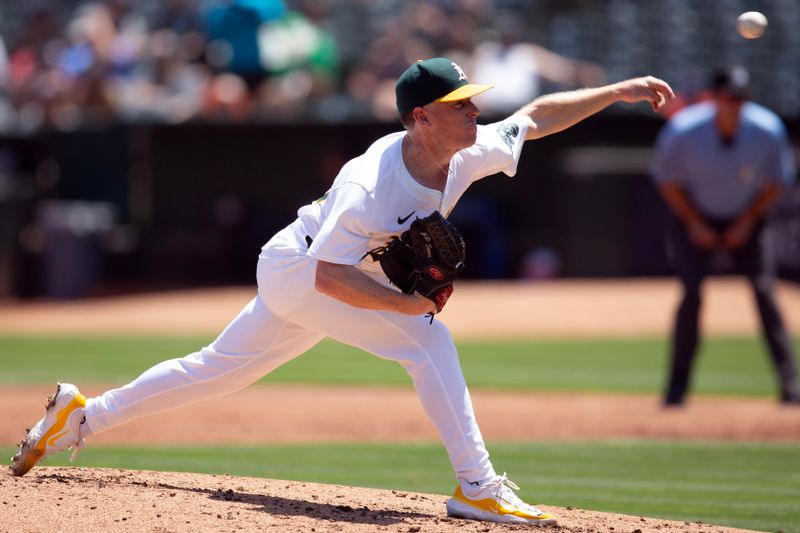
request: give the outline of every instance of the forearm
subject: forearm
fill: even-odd
[[[737,218],[737,222],[745,223],[753,225],[760,221],[778,197],[780,193],[780,186],[776,184],[770,184],[764,188],[758,196],[742,214]]]
[[[673,183],[663,183],[658,186],[659,192],[673,213],[686,225],[705,223],[705,219],[686,195],[681,186]]]
[[[722,236],[722,242],[729,250],[735,250],[740,248],[745,245],[752,237],[753,230],[777,197],[780,190],[779,185],[773,184],[765,187],[756,198],[737,218],[733,223],[728,226]]]
[[[519,110],[514,114],[527,117],[529,121],[526,140],[531,140],[562,131],[595,114],[616,102],[626,102],[631,103],[648,101],[655,112],[674,99],[674,94],[668,83],[650,76],[622,81],[606,86],[552,94],[539,97]]]
[[[686,194],[679,184],[671,183],[661,183],[659,187],[659,191],[667,204],[684,225],[684,229],[691,243],[699,249],[710,250],[721,245],[720,236],[717,231],[707,223],[703,216]]]
[[[358,308],[395,311],[406,314],[425,314],[434,307],[431,301],[416,295],[408,295],[381,285],[373,280],[353,266],[337,264],[319,261],[317,266],[316,281],[317,290],[331,297]]]
[[[527,140],[538,138],[562,131],[595,114],[616,102],[618,98],[613,85],[551,94],[537,98],[519,110],[515,114],[530,117],[534,127],[529,129]]]

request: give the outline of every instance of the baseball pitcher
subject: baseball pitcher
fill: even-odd
[[[652,77],[636,78],[605,86],[542,96],[499,123],[478,126],[479,109],[471,99],[492,86],[470,84],[464,71],[448,58],[434,58],[414,63],[401,75],[396,85],[397,106],[404,130],[378,139],[361,155],[345,164],[328,191],[318,200],[299,208],[297,219],[270,239],[262,249],[257,264],[258,293],[214,342],[195,353],[155,365],[129,384],[87,400],[74,385],[61,384],[48,402],[46,414],[25,437],[11,463],[14,475],[23,475],[40,460],[56,452],[83,446],[84,439],[142,416],[238,391],[329,337],[401,364],[412,378],[422,404],[440,434],[458,481],[446,511],[452,516],[490,521],[553,525],[555,517],[518,499],[517,486],[493,467],[479,429],[451,335],[444,324],[430,316],[442,310],[453,291],[452,280],[463,265],[463,240],[445,219],[471,182],[498,173],[514,176],[524,142],[559,132],[616,102],[649,102],[656,111],[675,96],[667,83]]]

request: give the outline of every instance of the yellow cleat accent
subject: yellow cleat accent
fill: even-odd
[[[524,502],[513,492],[519,488],[504,475],[496,477],[481,487],[477,487],[474,495],[467,495],[459,484],[453,495],[447,502],[447,511],[449,516],[478,520],[496,522],[504,522],[525,523],[538,526],[554,525],[558,522],[554,516]]]
[[[45,416],[30,430],[20,444],[17,453],[12,459],[11,469],[14,476],[21,476],[28,472],[36,463],[50,455],[73,447],[82,448],[83,440],[80,436],[80,425],[84,419],[83,411],[86,403],[86,397],[82,395],[74,385],[59,383],[56,394],[48,399]]]

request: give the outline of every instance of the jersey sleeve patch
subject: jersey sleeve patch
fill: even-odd
[[[498,125],[497,130],[496,130],[503,142],[507,145],[509,149],[513,151],[515,143],[520,132],[520,129],[518,125],[513,123],[502,123]]]

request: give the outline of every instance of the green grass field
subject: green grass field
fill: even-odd
[[[539,503],[776,531],[800,533],[800,450],[797,444],[767,444],[724,442],[603,441],[581,442],[490,443],[494,464],[522,486],[521,496]],[[419,491],[447,494],[452,490],[452,475],[443,448],[437,442],[412,445],[347,445],[237,446],[190,448],[151,448],[93,447],[80,455],[78,465],[234,474]],[[472,388],[617,392],[659,392],[664,376],[667,348],[664,339],[480,342],[459,343],[462,365]],[[194,338],[41,338],[0,336],[0,384],[38,383],[55,381],[125,383],[154,363],[192,351],[212,339]],[[696,374],[695,389],[698,394],[772,397],[775,393],[773,376],[760,339],[716,338],[705,341]],[[337,344],[326,342],[265,378],[265,382],[408,386],[409,379],[398,365]],[[58,456],[48,464],[66,464],[67,456]],[[6,445],[0,451],[8,458],[13,451]]]
[[[588,340],[488,342],[459,342],[459,352],[464,372],[472,388],[535,390],[631,392],[656,392],[661,389],[666,369],[668,346],[664,339],[633,339],[629,340]],[[210,342],[209,338],[96,338],[20,337],[0,336],[0,383],[37,383],[54,381],[120,383],[128,382],[150,366],[165,359],[182,356]],[[695,377],[695,391],[700,394],[775,396],[775,382],[764,347],[759,339],[741,338],[714,338],[704,342]],[[265,382],[407,386],[411,382],[399,365],[334,342],[323,342],[309,352],[285,365],[264,379]]]

